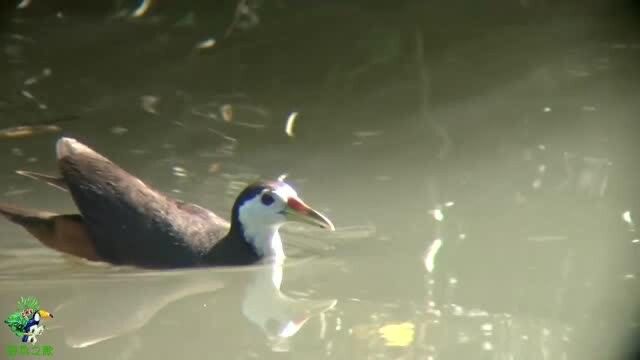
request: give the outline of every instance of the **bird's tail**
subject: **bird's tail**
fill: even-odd
[[[88,232],[84,222],[80,215],[61,215],[50,212],[32,209],[23,208],[8,204],[0,203],[0,214],[7,218],[8,220],[21,226],[42,243],[49,247],[65,253],[96,261],[102,260],[96,253],[95,245]]]
[[[57,214],[49,212],[23,208],[8,204],[0,203],[0,214],[7,218],[9,220],[21,226],[38,225],[45,225],[50,222],[52,217],[56,216]]]

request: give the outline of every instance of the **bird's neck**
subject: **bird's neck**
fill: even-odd
[[[270,258],[279,262],[284,260],[285,256],[282,241],[279,232],[279,226],[256,226],[244,225],[243,227],[245,240],[254,248],[259,257]]]

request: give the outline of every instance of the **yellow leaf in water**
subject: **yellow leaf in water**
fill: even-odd
[[[414,328],[414,324],[407,322],[403,323],[395,324],[389,324],[382,327],[377,331],[384,340],[385,338],[385,345],[392,347],[405,347],[409,345],[413,342],[415,333]]]

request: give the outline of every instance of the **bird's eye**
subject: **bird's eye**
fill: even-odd
[[[275,200],[272,195],[271,195],[267,193],[262,195],[261,200],[262,203],[267,206],[270,206]]]

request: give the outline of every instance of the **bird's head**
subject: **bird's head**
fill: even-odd
[[[268,251],[261,251],[266,247],[273,236],[277,236],[277,231],[285,222],[300,222],[327,229],[332,231],[336,229],[329,219],[305,203],[291,186],[281,181],[272,181],[270,182],[260,182],[250,185],[241,192],[234,205],[232,215],[232,226],[240,227],[247,241],[251,243],[258,252],[265,256]]]
[[[245,188],[238,197],[234,206],[233,215],[244,227],[278,227],[287,222],[300,222],[309,224],[330,230],[335,230],[334,226],[330,220],[326,217],[306,204],[298,195],[292,187],[286,183],[281,181],[275,181],[271,182],[260,182],[252,184]]]

